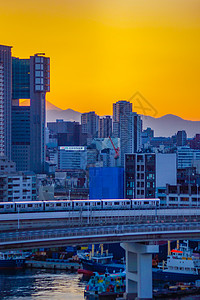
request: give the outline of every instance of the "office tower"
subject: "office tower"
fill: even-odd
[[[99,120],[98,133],[98,137],[101,138],[106,138],[112,135],[112,118],[109,116],[103,116],[105,117],[100,117]]]
[[[8,46],[0,45],[0,135],[1,139],[0,146],[0,150],[1,154],[5,154],[10,160],[11,154],[11,87],[11,48],[13,47]]]
[[[121,166],[124,166],[124,155],[127,153],[135,153],[141,150],[142,144],[141,134],[142,132],[142,122],[141,118],[137,113],[133,112],[130,113],[126,115],[122,115],[120,118],[120,123],[119,121],[120,127],[120,152]]]
[[[46,57],[36,54],[30,58],[30,145],[31,153],[32,157],[30,166],[32,171],[39,173],[43,172],[44,168],[45,156],[45,142],[44,135],[45,131],[46,103],[46,92],[50,92],[50,58]]]
[[[123,115],[125,117],[128,116],[131,111],[132,113],[132,103],[129,102],[124,100],[122,100],[115,103],[113,103],[113,137],[120,137],[120,120]]]
[[[32,157],[30,149],[30,106],[12,106],[12,160],[16,163],[16,167],[17,171],[26,171],[30,170],[30,161]]]
[[[82,125],[81,125],[77,122],[63,121],[65,120],[59,119],[55,121],[57,122],[48,122],[47,125],[49,132],[52,137],[53,134],[57,138],[58,144],[58,146],[79,146],[84,145],[83,138],[84,134],[82,134]],[[86,145],[86,140],[85,143]]]
[[[185,146],[187,143],[187,135],[185,131],[186,130],[181,130],[183,131],[178,131],[177,134],[177,146]]]
[[[44,133],[45,129],[45,110],[46,92],[50,92],[50,59],[43,56],[45,54],[36,54],[29,59],[12,58],[12,65],[13,69],[12,74],[12,86],[13,116],[15,115],[17,110],[19,115],[21,110],[21,116],[24,112],[24,109],[21,107],[16,108],[16,106],[20,104],[18,103],[19,99],[30,99],[30,161],[27,155],[28,162],[26,162],[26,166],[30,166],[30,170],[39,173],[43,172],[44,168],[45,156],[45,137]],[[22,147],[21,143],[21,148],[18,148],[19,153],[13,153],[14,156],[19,158],[23,147]],[[27,150],[27,144],[24,144],[24,152]],[[28,109],[26,112],[26,121],[28,117]],[[13,121],[13,126],[16,121],[16,117]],[[20,166],[20,162],[18,160],[18,167]],[[12,134],[16,133],[15,129]],[[26,140],[28,137],[28,131],[27,133]],[[12,140],[15,141],[14,135]],[[25,167],[25,160],[23,164]],[[25,143],[28,143],[27,139]],[[22,143],[24,142],[22,141],[19,142]],[[28,123],[25,124],[28,126]]]
[[[82,146],[62,146],[58,147],[58,169],[62,170],[73,169],[86,169],[87,163],[87,151],[86,147]]]
[[[97,137],[98,133],[98,122],[99,116],[94,113],[96,112],[92,111],[91,112],[85,113],[84,112],[81,116],[82,133],[83,133],[87,134],[88,138],[92,138]]]

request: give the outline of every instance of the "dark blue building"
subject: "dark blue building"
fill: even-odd
[[[124,168],[118,167],[94,167],[89,169],[89,198],[92,199],[123,199],[124,197]]]
[[[12,160],[16,163],[16,167],[17,171],[26,171],[30,170],[30,154],[31,156],[30,149],[30,106],[13,106],[12,109]]]
[[[44,136],[45,126],[45,114],[46,92],[50,92],[50,59],[44,56],[44,53],[38,53],[28,59],[12,58],[12,118],[13,116],[12,125],[12,146],[15,146],[17,153],[12,149],[12,160],[16,161],[18,168],[24,170],[28,169],[36,173],[41,173],[44,171],[45,153],[45,140]],[[19,106],[19,99],[30,99],[30,109],[24,109]],[[23,132],[22,127],[26,130],[25,134],[20,138],[20,136]],[[29,151],[29,155],[22,156],[25,154]],[[23,161],[20,162],[20,156]],[[18,109],[14,107],[18,105]],[[18,142],[17,138],[21,139]]]

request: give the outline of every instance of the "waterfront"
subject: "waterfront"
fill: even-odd
[[[37,299],[42,300],[84,300],[84,289],[86,282],[82,281],[82,275],[75,273],[67,273],[62,271],[30,270],[24,270],[26,271],[6,272],[0,272],[0,300],[33,300]],[[173,299],[197,300],[200,296],[195,294],[194,296],[178,297]]]
[[[0,272],[0,300],[31,300],[35,299],[46,300],[64,300],[69,299],[76,300],[80,300],[84,299],[83,295],[84,291],[85,283],[81,281],[82,275],[75,273],[68,273],[60,271],[56,271],[34,270],[24,270],[26,271],[6,272]]]

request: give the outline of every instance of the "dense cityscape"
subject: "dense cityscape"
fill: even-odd
[[[80,273],[86,275],[94,275],[85,286],[85,297],[98,295],[100,299],[114,299],[121,297],[147,299],[169,295],[170,281],[187,283],[178,284],[171,290],[174,296],[190,293],[199,294],[199,250],[198,246],[200,193],[200,133],[196,132],[195,136],[188,138],[185,130],[180,130],[170,137],[162,136],[154,136],[154,128],[143,128],[143,116],[135,111],[135,102],[128,100],[117,100],[113,105],[113,115],[98,116],[94,111],[81,113],[81,122],[71,120],[57,119],[53,122],[46,122],[46,93],[50,91],[50,58],[43,53],[37,53],[26,60],[12,56],[12,47],[0,45],[0,202],[1,227],[0,236],[1,242],[0,269],[21,269],[32,270],[32,268],[62,270]],[[166,283],[157,290],[152,290],[152,280],[162,280]],[[170,241],[177,241],[177,248],[170,250]],[[67,277],[66,281],[75,281],[80,279]],[[185,267],[176,264],[185,260]],[[165,267],[161,261],[167,259]],[[187,239],[193,240],[193,244],[189,243]],[[4,290],[4,282],[0,288]]]

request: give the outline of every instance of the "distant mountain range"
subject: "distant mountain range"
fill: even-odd
[[[200,121],[195,121],[185,120],[175,115],[168,114],[159,118],[155,118],[150,116],[142,116],[143,124],[143,130],[150,126],[154,130],[155,136],[163,136],[168,137],[174,135],[179,130],[185,130],[189,138],[194,137],[196,133],[200,133]],[[63,110],[59,108],[47,101],[47,122],[53,122],[57,119],[62,119],[66,121],[72,121],[81,122],[81,113],[70,109]],[[27,104],[24,101],[23,104]]]
[[[178,132],[177,131],[181,130],[185,130],[187,134],[188,137],[190,138],[194,137],[196,133],[200,133],[200,121],[195,121],[185,120],[175,115],[169,114],[168,114],[159,118],[155,118],[150,116],[142,116],[143,124],[143,128],[145,129],[148,127],[152,127],[150,128],[154,129],[155,136],[163,136],[168,137],[173,135]]]

